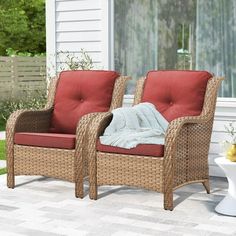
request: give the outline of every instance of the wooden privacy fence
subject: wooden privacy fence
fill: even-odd
[[[16,57],[0,57],[0,100],[19,99],[23,99],[29,95],[35,96],[39,93],[46,92],[46,57],[26,57],[18,56]]]

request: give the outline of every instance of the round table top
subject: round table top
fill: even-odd
[[[214,160],[217,164],[221,164],[234,165],[236,166],[236,162],[233,162],[227,159],[226,156],[225,156],[221,155],[223,156],[217,158]]]

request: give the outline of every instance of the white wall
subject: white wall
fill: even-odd
[[[89,54],[93,61],[94,67],[98,69],[104,69],[109,67],[108,44],[109,44],[108,27],[108,1],[100,0],[47,0],[47,10],[46,8],[47,16],[47,45],[48,63],[51,67],[51,71],[55,72],[55,68],[59,69],[60,67],[64,67],[63,63],[66,59],[60,53],[60,58],[54,56],[61,51],[72,53],[76,56],[80,56],[81,49],[83,49]]]
[[[220,176],[224,176],[223,172],[221,171],[219,167],[215,164],[214,159],[217,158],[222,151],[220,147],[219,142],[220,142],[228,138],[228,136],[225,130],[225,125],[229,125],[227,124],[232,121],[236,121],[236,103],[235,99],[231,100],[227,99],[219,98],[217,102],[216,110],[215,115],[213,130],[209,155],[210,173],[211,175]]]
[[[111,12],[112,6],[112,0],[47,0],[47,50],[48,64],[51,68],[52,73],[55,67],[59,68],[60,66],[55,57],[56,52],[65,51],[73,52],[78,55],[81,48],[84,48],[92,58],[95,63],[96,68],[106,69],[111,68],[112,64],[112,38],[112,16]],[[227,137],[223,126],[232,120],[236,120],[236,99],[230,101],[227,99],[218,99],[211,145],[209,157],[210,171],[211,175],[223,176],[223,172],[215,165],[214,160],[219,154],[221,151],[218,142]],[[133,97],[128,95],[124,100],[124,105],[128,106],[132,103]]]

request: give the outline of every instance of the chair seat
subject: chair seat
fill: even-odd
[[[41,147],[50,148],[69,149],[74,149],[75,147],[75,135],[73,134],[69,134],[49,133],[37,133],[21,132],[17,132],[19,133],[15,133],[14,139],[14,143],[19,145],[23,145]]]
[[[140,144],[138,145],[134,148],[128,149],[117,147],[106,145],[101,144],[100,140],[98,140],[97,143],[97,150],[101,152],[112,153],[124,154],[131,155],[147,156],[162,157],[164,156],[164,145],[148,144]]]

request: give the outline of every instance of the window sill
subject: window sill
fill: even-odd
[[[230,107],[228,108],[232,107],[236,108],[236,98],[226,98],[218,97],[217,100],[217,105],[215,106],[219,107],[223,107],[227,108]]]
[[[224,98],[218,97],[217,100],[216,109],[216,113],[214,114],[218,117],[227,117],[233,119],[235,119],[236,116],[236,98]],[[124,97],[124,103],[123,101],[124,106],[132,106],[134,98],[134,95],[132,95],[126,94]],[[234,107],[235,109],[233,109]]]

